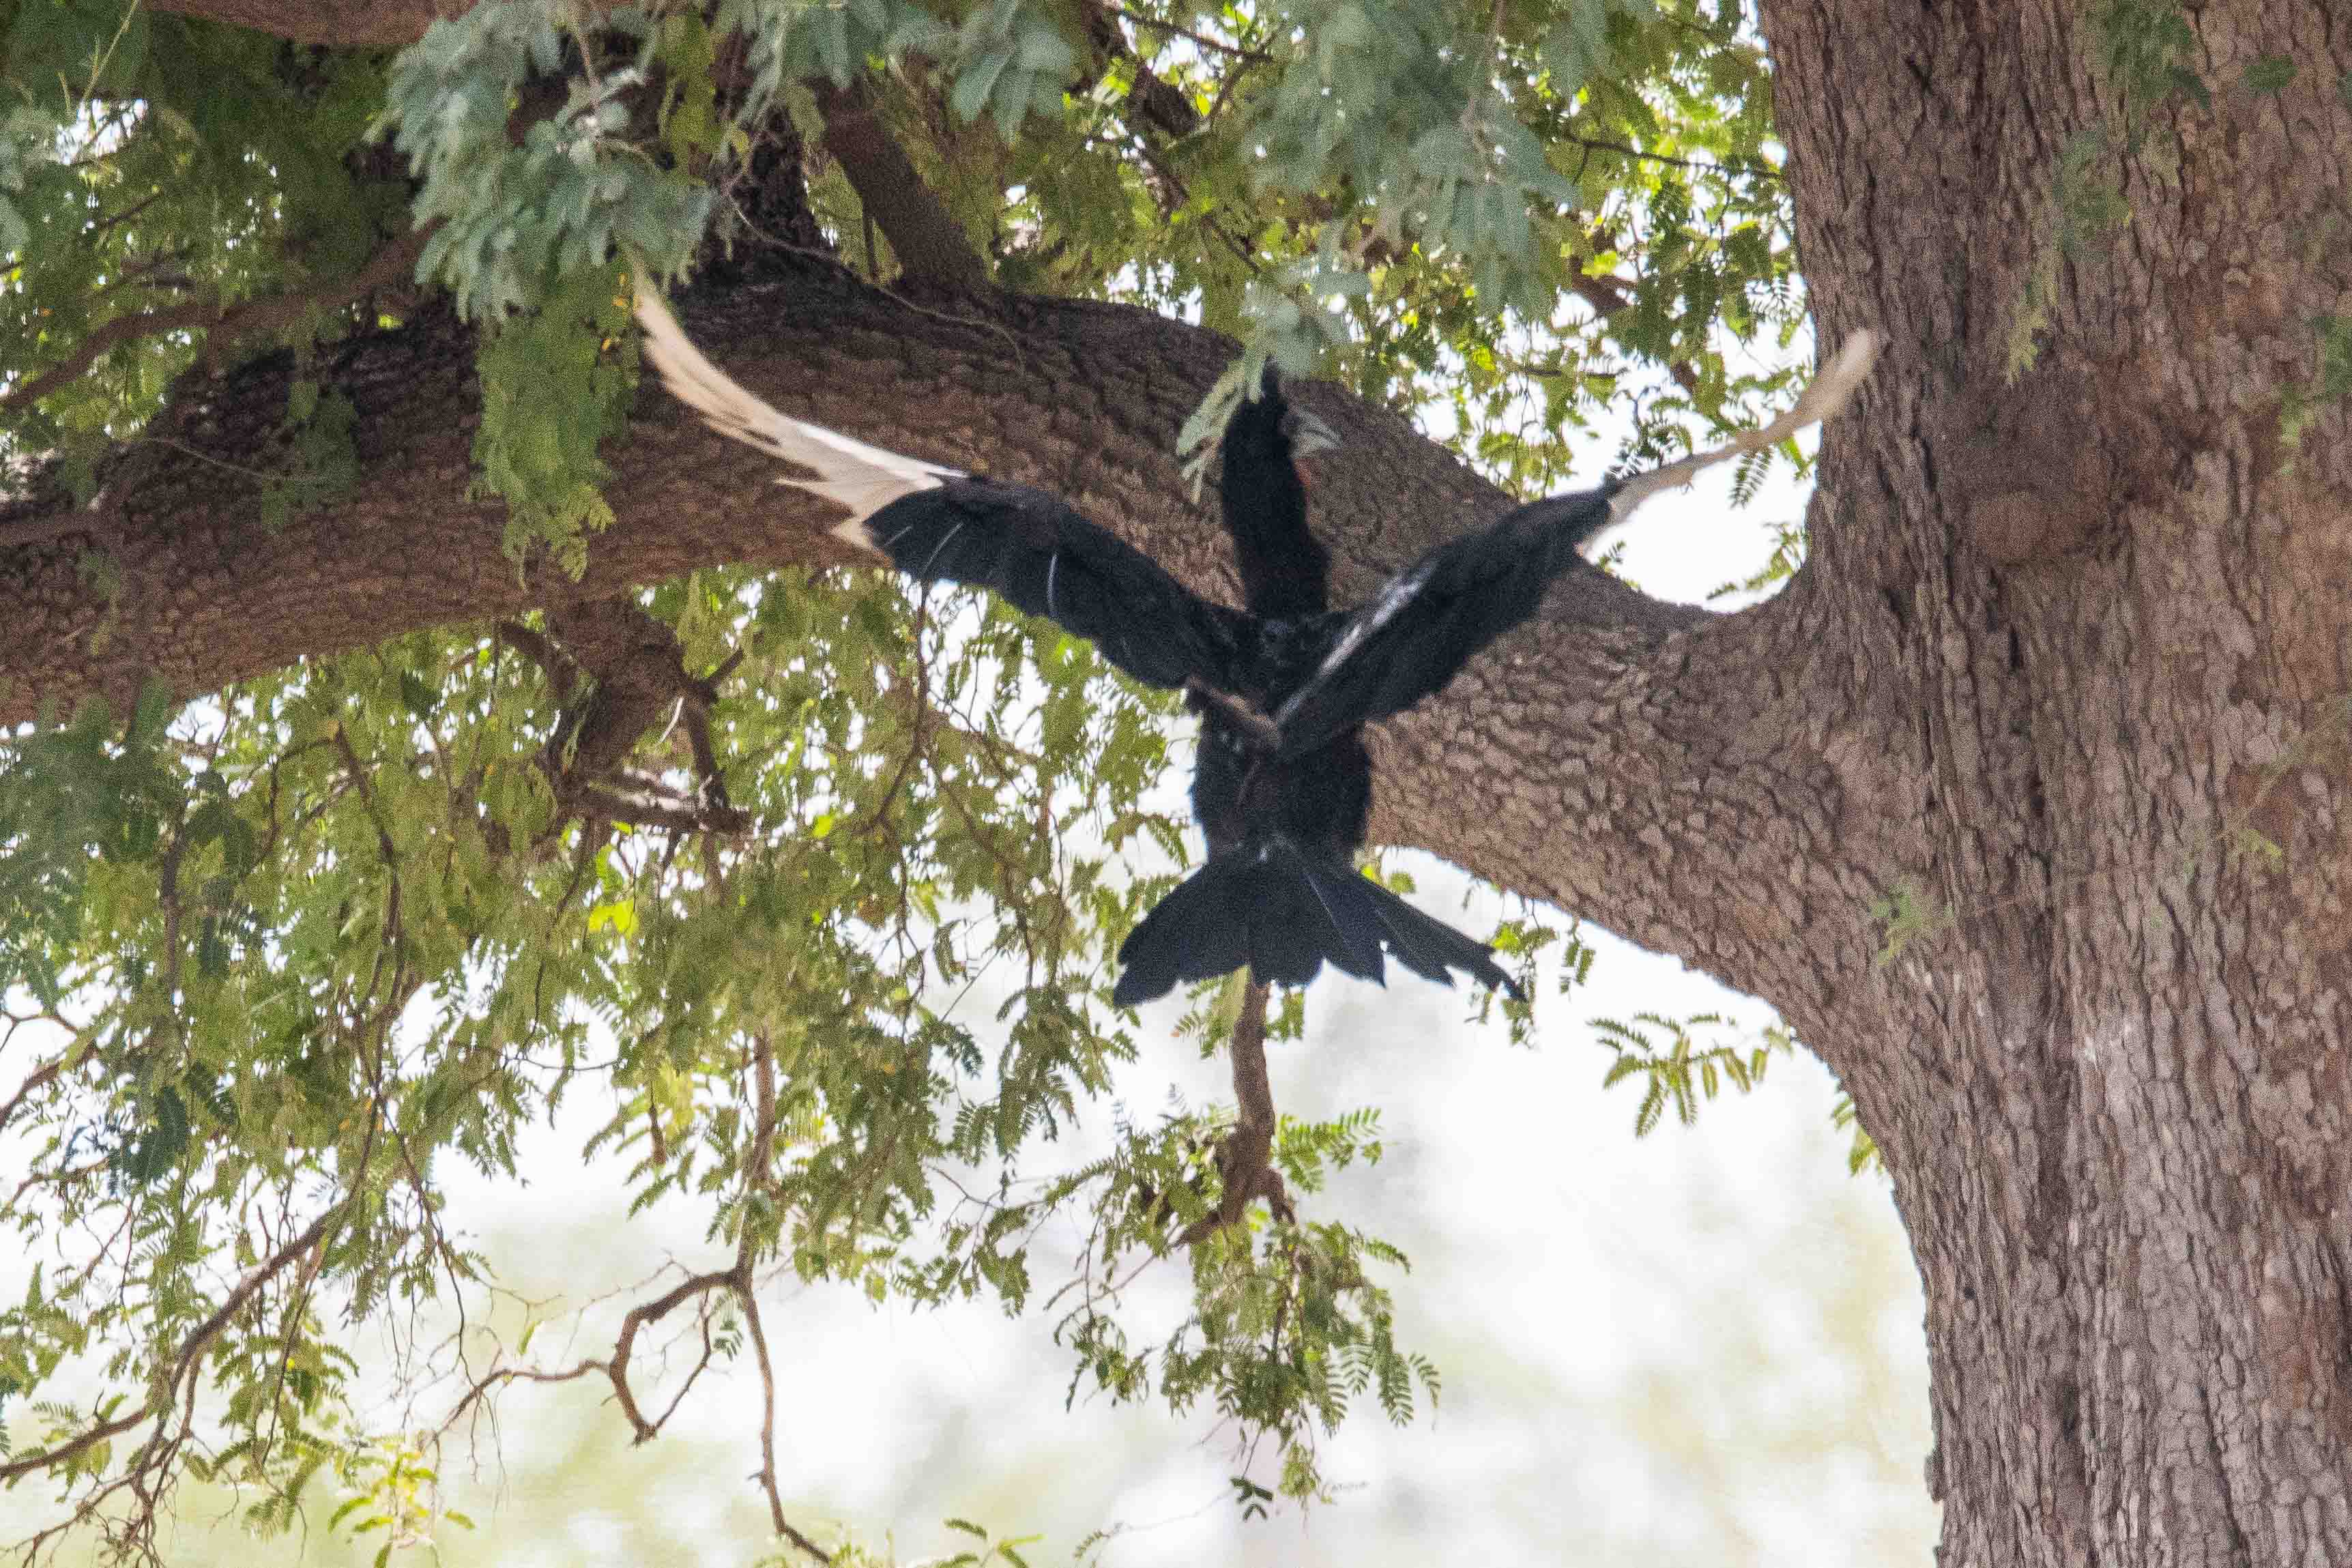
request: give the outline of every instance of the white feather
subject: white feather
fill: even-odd
[[[1612,524],[1624,521],[1648,498],[1668,488],[1687,484],[1701,471],[1748,452],[1762,449],[1841,411],[1867,375],[1883,342],[1879,334],[1867,330],[1851,334],[1829,365],[1819,374],[1789,411],[1762,428],[1739,434],[1724,445],[1626,479],[1611,499]]]
[[[1355,617],[1318,668],[1308,685],[1284,704],[1276,716],[1276,721],[1296,710],[1304,693],[1346,662],[1366,638],[1387,624],[1422,591],[1434,569],[1434,560],[1426,556],[1412,571],[1384,584],[1370,615]]]
[[[849,509],[851,516],[832,532],[852,545],[881,553],[864,525],[865,520],[892,501],[963,476],[958,471],[866,444],[835,431],[783,415],[725,374],[694,346],[652,287],[641,278],[636,280],[636,316],[644,333],[644,352],[669,391],[719,432],[818,475],[814,479],[784,477],[777,480]]]

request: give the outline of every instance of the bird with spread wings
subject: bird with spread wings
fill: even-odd
[[[1145,685],[1186,690],[1202,723],[1192,801],[1210,849],[1206,862],[1156,905],[1122,944],[1114,1001],[1127,1006],[1247,964],[1257,982],[1306,984],[1325,964],[1379,982],[1390,955],[1413,973],[1448,984],[1456,969],[1488,985],[1517,990],[1486,948],[1356,871],[1371,802],[1371,771],[1361,727],[1438,694],[1474,654],[1534,615],[1550,582],[1582,558],[1582,547],[1656,494],[1721,461],[1769,446],[1841,408],[1866,374],[1877,346],[1873,333],[1853,336],[1785,415],[1718,447],[1584,491],[1538,500],[1436,547],[1355,608],[1328,606],[1327,552],[1308,529],[1298,458],[1332,441],[1328,426],[1294,404],[1273,372],[1231,416],[1219,445],[1219,500],[1244,588],[1245,608],[1228,607],[1194,593],[1148,557],[1052,495],[893,453],[782,413],[724,374],[695,347],[649,286],[638,287],[645,353],[671,393],[720,433],[765,451],[789,467],[777,479],[844,508],[835,537],[917,580],[978,586],[1092,643],[1110,664]]]

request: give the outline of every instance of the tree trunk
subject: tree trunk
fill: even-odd
[[[1587,916],[1768,998],[1844,1079],[1887,1159],[1926,1285],[1947,1566],[2352,1563],[2352,457],[2340,408],[2282,445],[2282,395],[2316,377],[2315,318],[2352,310],[2345,228],[2352,157],[2352,28],[2319,0],[2205,0],[2184,59],[2212,96],[2126,102],[2090,16],[2145,9],[2070,0],[1765,0],[1803,249],[1824,342],[1875,325],[1893,343],[1855,412],[1827,435],[1808,568],[1778,600],[1729,618],[1653,604],[1587,573],[1433,703],[1379,731],[1375,831]],[[161,674],[182,692],[436,621],[505,614],[571,586],[520,583],[496,553],[496,513],[464,500],[470,387],[463,337],[430,324],[350,344],[320,368],[361,410],[358,492],[266,533],[243,470],[268,469],[288,372],[268,362],[181,390],[162,443],[126,452],[89,511],[43,494],[0,505],[1,721]],[[1228,346],[1187,327],[1110,306],[970,298],[912,307],[804,268],[707,292],[684,316],[717,359],[780,405],[873,440],[1060,490],[1199,585],[1230,591],[1216,531],[1182,499],[1171,442]],[[772,489],[764,465],[647,393],[610,496],[621,521],[591,546],[590,595],[719,562],[824,562],[823,508]],[[1344,592],[1508,502],[1395,419],[1319,388],[1307,397],[1346,439],[1315,492]],[[2074,165],[2118,178],[2129,221],[2061,250],[2060,171],[2069,151],[2107,149]],[[2265,56],[2297,66],[2274,95],[2243,85]],[[2041,344],[2032,370],[2009,375],[2021,337]]]
[[[1832,437],[1805,584],[1853,648],[1852,688],[1814,697],[1905,716],[1881,741],[1902,763],[1903,790],[1872,805],[1928,921],[1861,986],[1800,1026],[1845,1079],[1887,1158],[1926,1285],[1946,1564],[2340,1563],[2352,1561],[2352,473],[2340,409],[2282,448],[2282,393],[2315,376],[2314,320],[2352,301],[2342,233],[2352,161],[2352,27],[2323,4],[2251,0],[2198,7],[2187,66],[2212,90],[2142,109],[2094,70],[2105,43],[2077,0],[1937,5],[1766,4],[1810,282],[1824,339],[1868,322],[1893,335],[1865,414]],[[2131,147],[2093,161],[2086,179],[2119,176],[2129,221],[2059,252],[2061,150]],[[2046,311],[2033,369],[2008,378],[2021,310]],[[2294,60],[2295,78],[2273,97],[2243,85],[2262,57]]]

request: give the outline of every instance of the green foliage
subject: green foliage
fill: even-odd
[[[2204,100],[2208,93],[2194,68],[2196,39],[2178,0],[2100,0],[2090,16],[2104,72],[2122,95],[2127,119],[2135,120],[2177,93]]]
[[[22,251],[31,240],[31,229],[20,205],[31,171],[46,163],[58,129],[54,122],[36,110],[19,106],[0,114],[0,256]]]
[[[1726,1029],[1731,1021],[1712,1012],[1679,1019],[1642,1012],[1629,1023],[1601,1017],[1591,1021],[1601,1043],[1615,1054],[1601,1083],[1604,1089],[1636,1080],[1643,1087],[1633,1126],[1635,1137],[1646,1136],[1661,1125],[1669,1109],[1682,1126],[1695,1126],[1702,1103],[1718,1099],[1727,1088],[1745,1095],[1761,1086],[1773,1058],[1794,1055],[1800,1047],[1793,1035],[1778,1023],[1746,1039],[1702,1038],[1696,1031]],[[1848,1171],[1856,1175],[1867,1168],[1885,1169],[1874,1142],[1860,1124],[1851,1096],[1842,1093],[1831,1110],[1832,1125],[1849,1133]]]
[[[1437,1370],[1395,1339],[1396,1249],[1322,1207],[1332,1173],[1381,1157],[1377,1113],[1277,1125],[1269,1159],[1288,1194],[1219,1226],[1230,1110],[1178,1108],[1150,1126],[1115,1116],[1100,1159],[1051,1158],[1137,1047],[1107,999],[1108,954],[1171,878],[1130,869],[1145,845],[1181,862],[1183,827],[1160,807],[1174,705],[1109,678],[1083,646],[987,603],[871,580],[715,572],[647,589],[633,601],[717,694],[638,735],[593,807],[573,776],[596,688],[524,655],[551,626],[447,627],[115,720],[95,708],[0,741],[0,1043],[17,1064],[0,1126],[26,1161],[0,1223],[47,1256],[0,1324],[12,1463],[58,1487],[65,1511],[136,1552],[179,1475],[237,1489],[253,1529],[285,1531],[328,1489],[330,1532],[402,1550],[456,1522],[438,1497],[436,1422],[501,1396],[490,1381],[400,1420],[362,1401],[355,1349],[390,1333],[403,1365],[451,1366],[432,1313],[510,1307],[489,1264],[440,1221],[447,1170],[509,1173],[527,1123],[580,1106],[598,1129],[583,1155],[625,1165],[635,1202],[702,1205],[712,1259],[646,1331],[692,1366],[768,1367],[756,1288],[793,1277],[908,1301],[1047,1302],[1080,1389],[1213,1411],[1242,1445],[1241,1508],[1324,1496],[1318,1442],[1367,1404],[1400,1421],[1438,1393]],[[1108,40],[1060,0],[673,0],[614,9],[490,0],[388,57],[299,47],[110,0],[0,0],[0,377],[47,390],[0,412],[0,441],[81,483],[158,408],[173,376],[228,348],[291,350],[293,387],[257,503],[273,526],[340,496],[359,472],[356,416],[320,346],[422,305],[404,279],[382,301],[341,288],[415,226],[433,226],[413,280],[478,326],[478,488],[509,505],[509,554],[583,571],[635,371],[624,258],[667,278],[737,231],[723,189],[811,81],[858,82],[1011,288],[1188,310],[1244,345],[1193,429],[1209,435],[1270,358],[1400,407],[1448,400],[1466,453],[1513,486],[1552,487],[1592,415],[1632,406],[1633,455],[1654,458],[1752,415],[1787,384],[1741,346],[1787,347],[1804,316],[1763,52],[1731,0],[1515,0],[1500,7],[1355,0],[1119,5]],[[1761,1076],[1762,1057],[1620,1031],[1612,1081],[1645,1080],[1643,1125]],[[1562,991],[1585,978],[1591,949],[1524,905],[1493,936],[1528,991],[1556,955]],[[518,1378],[561,1375],[531,1310],[475,1318],[466,1346]],[[1231,1043],[1242,989],[1204,987],[1185,1026],[1205,1053]],[[1165,1266],[1191,1285],[1172,1328],[1127,1299],[1138,1269]],[[848,185],[821,174],[811,201],[836,236],[865,226]],[[1024,1545],[952,1521],[965,1562],[1019,1563]],[[1297,992],[1276,1003],[1268,1037],[1298,1039],[1311,1021]],[[1084,1235],[1073,1268],[1035,1242],[1049,1223]],[[1529,1007],[1485,996],[1519,1042],[1534,1038]]]
[[[1849,1133],[1850,1139],[1846,1163],[1849,1173],[1858,1175],[1867,1168],[1884,1173],[1885,1169],[1884,1159],[1874,1139],[1861,1125],[1852,1096],[1842,1094],[1832,1109],[1832,1119],[1834,1126]]]
[[[984,1527],[959,1518],[950,1518],[943,1521],[945,1527],[977,1542],[977,1545],[935,1560],[940,1568],[983,1568],[986,1563],[1003,1563],[1013,1568],[1028,1568],[1028,1563],[1017,1548],[1034,1543],[1040,1537],[1025,1537],[1008,1540],[996,1538]]]
[[[289,1500],[308,1470],[416,1438],[356,1425],[346,1359],[324,1335],[324,1301],[362,1316],[487,1284],[486,1264],[438,1228],[435,1151],[507,1172],[522,1121],[585,1091],[608,1108],[594,1146],[631,1157],[641,1203],[681,1192],[713,1205],[713,1238],[759,1268],[923,1296],[990,1288],[1015,1305],[1026,1294],[1026,1246],[986,1224],[927,1228],[940,1163],[1003,1167],[1068,1123],[1132,1046],[1097,1007],[1102,950],[1133,921],[1139,890],[1112,873],[1132,837],[1175,835],[1141,800],[1165,766],[1164,709],[1109,683],[1055,633],[965,602],[923,604],[887,580],[844,587],[713,575],[667,586],[647,600],[705,664],[732,642],[741,691],[718,734],[722,764],[761,830],[686,856],[677,832],[562,817],[541,764],[558,721],[538,670],[463,629],[287,672],[169,718],[160,700],[119,735],[97,713],[8,742],[0,784],[11,995],[10,1036],[56,1065],[10,1113],[37,1174],[0,1213],[28,1241],[101,1224],[135,1244],[43,1284],[0,1318],[0,1364],[28,1392],[88,1346],[121,1340],[121,1376],[211,1390],[187,1451],[222,1477]],[[1003,1013],[981,1027],[940,1010],[982,973],[1016,980]],[[303,1272],[281,1258],[280,1214],[331,1227]],[[119,1462],[83,1476],[85,1507],[121,1495]],[[247,1308],[205,1329],[237,1277],[261,1279]],[[1294,1157],[1302,1182],[1335,1152],[1311,1142]]]
[[[967,122],[990,113],[1002,135],[1012,137],[1030,112],[1058,118],[1064,88],[1073,73],[1076,55],[1049,17],[1024,0],[992,0],[973,9],[957,33],[953,55],[957,78],[949,100],[955,113]]]
[[[1745,1047],[1717,1042],[1701,1046],[1692,1030],[1727,1025],[1728,1020],[1717,1014],[1702,1014],[1680,1020],[1643,1012],[1629,1024],[1601,1017],[1591,1021],[1601,1043],[1616,1054],[1603,1079],[1604,1089],[1636,1077],[1643,1080],[1643,1089],[1634,1118],[1636,1137],[1654,1131],[1670,1107],[1682,1125],[1695,1125],[1700,1100],[1717,1099],[1726,1082],[1746,1094],[1761,1082],[1773,1054],[1793,1049],[1793,1039],[1776,1026],[1759,1043]],[[1668,1042],[1661,1048],[1643,1027],[1664,1032]]]
[[[1437,1399],[1440,1380],[1433,1363],[1395,1343],[1392,1299],[1366,1272],[1370,1266],[1408,1267],[1398,1249],[1349,1226],[1309,1222],[1253,1203],[1241,1223],[1198,1237],[1215,1216],[1223,1194],[1215,1150],[1233,1124],[1226,1115],[1178,1112],[1148,1134],[1123,1126],[1121,1152],[1049,1188],[1040,1202],[1057,1205],[1086,1186],[1102,1185],[1076,1278],[1053,1298],[1061,1311],[1055,1336],[1078,1358],[1070,1397],[1087,1382],[1115,1399],[1130,1400],[1156,1392],[1180,1411],[1205,1399],[1226,1423],[1276,1441],[1281,1496],[1296,1501],[1320,1500],[1327,1490],[1317,1459],[1316,1437],[1338,1426],[1367,1394],[1391,1422],[1410,1420],[1419,1398]],[[1272,1162],[1293,1194],[1313,1194],[1339,1169],[1379,1159],[1378,1112],[1366,1108],[1322,1124],[1283,1118],[1274,1139]],[[1181,1237],[1192,1237],[1192,1312],[1157,1344],[1137,1344],[1117,1311],[1139,1260],[1165,1258]]]
[[[1806,558],[1807,536],[1801,522],[1782,521],[1769,524],[1775,545],[1765,563],[1749,576],[1725,584],[1708,594],[1710,602],[1734,595],[1758,594],[1792,578]]]
[[[1001,1],[971,10],[951,37],[901,0],[836,6],[724,6],[719,25],[743,27],[776,80],[887,58],[895,70],[867,78],[967,227],[990,235],[1000,277],[1016,288],[1115,297],[1188,310],[1244,340],[1244,357],[1194,421],[1210,432],[1267,358],[1335,376],[1402,407],[1448,396],[1478,456],[1516,485],[1549,486],[1566,474],[1569,437],[1601,406],[1618,406],[1639,367],[1674,366],[1675,385],[1640,403],[1637,450],[1652,457],[1684,445],[1706,426],[1744,421],[1786,386],[1787,373],[1748,371],[1726,356],[1717,328],[1786,343],[1802,316],[1786,205],[1769,138],[1768,69],[1736,6],[1625,0],[1547,0],[1495,9],[1323,0],[1241,9],[1218,5],[1122,7],[1124,56],[1104,57],[1060,9]],[[1014,42],[1052,64],[1049,27],[1078,63],[1058,106],[1015,87]],[[1137,110],[1145,76],[1189,106],[1190,128],[1174,135]],[[940,139],[925,132],[940,110],[988,127]],[[844,187],[825,213],[851,236],[862,218]]]
[[[1883,968],[1895,962],[1915,942],[1928,939],[1950,928],[1957,921],[1958,913],[1914,879],[1906,876],[1898,879],[1884,896],[1873,901],[1868,913],[1883,931],[1882,945],[1874,958],[1874,967]]]
[[[1243,11],[1210,6],[1123,11],[1121,51],[1106,55],[1066,7],[1024,0],[930,10],[909,0],[726,0],[707,14],[673,2],[586,16],[553,0],[496,0],[442,21],[393,61],[307,51],[104,0],[18,3],[5,72],[14,98],[0,142],[0,237],[26,232],[18,288],[0,291],[0,374],[34,374],[110,320],[187,304],[188,279],[221,308],[346,277],[404,220],[435,224],[418,275],[446,286],[463,312],[490,320],[541,310],[569,280],[629,249],[659,276],[675,274],[718,209],[711,196],[788,84],[812,76],[866,79],[925,172],[990,245],[1009,285],[1197,308],[1206,323],[1243,334],[1251,368],[1273,354],[1402,405],[1448,396],[1476,455],[1512,484],[1547,488],[1565,477],[1570,438],[1599,407],[1623,405],[1630,372],[1672,366],[1673,384],[1637,402],[1639,455],[1655,458],[1716,425],[1747,421],[1788,379],[1727,357],[1717,329],[1786,342],[1801,317],[1786,203],[1769,138],[1768,68],[1735,6],[1685,0],[1538,0],[1496,10],[1321,0]],[[151,411],[169,378],[203,349],[201,331],[139,334],[0,428],[29,449],[86,459]],[[594,465],[560,462],[553,500],[526,502],[515,539],[576,542],[593,517]],[[1192,128],[1173,139],[1134,110],[1144,78],[1189,106]],[[406,159],[420,184],[413,200],[371,153],[370,128]],[[341,311],[299,323],[297,342],[348,329]],[[513,504],[520,472],[485,480]],[[488,374],[486,404],[517,391]],[[567,375],[563,402],[591,395]]]
[[[2051,205],[2051,232],[2039,247],[2011,321],[2005,365],[2012,380],[2032,368],[2039,355],[2039,335],[2047,326],[2050,306],[2059,286],[2062,264],[2083,261],[2095,254],[2128,223],[2132,209],[2123,194],[2121,170],[2126,154],[2104,127],[2075,134],[2062,151]]]
[[[350,157],[380,102],[380,66],[373,58],[293,50],[247,33],[99,0],[20,0],[0,8],[0,375],[20,384],[48,370],[94,332],[153,319],[154,330],[131,333],[39,400],[0,411],[0,442],[81,468],[153,411],[170,380],[205,352],[209,325],[261,297],[295,299],[354,271],[408,219],[402,182]],[[302,344],[336,336],[354,323],[349,310],[285,310],[278,340]]]
[[[2255,96],[2273,96],[2284,90],[2294,79],[2297,73],[2297,64],[2293,58],[2280,56],[2263,56],[2251,63],[2242,73],[2242,85],[2243,90]]]
[[[608,526],[613,517],[598,489],[608,473],[597,452],[600,440],[623,431],[635,379],[636,337],[629,323],[635,298],[627,271],[609,265],[585,267],[557,280],[537,307],[486,328],[478,359],[484,408],[473,447],[483,487],[509,502],[509,521],[503,542],[508,554],[520,562],[534,546],[542,548],[574,579],[586,567],[586,535]]]
[[[602,267],[618,253],[640,256],[662,277],[682,268],[711,209],[711,192],[688,172],[648,161],[629,140],[633,119],[629,100],[657,57],[679,62],[676,36],[646,25],[640,12],[615,12],[608,20],[622,34],[635,33],[634,59],[608,61],[604,42],[569,34],[570,7],[551,0],[493,0],[434,25],[418,43],[400,55],[387,83],[383,124],[422,181],[414,206],[417,225],[438,224],[419,264],[419,276],[446,282],[463,315],[495,318],[548,301],[564,279]],[[564,92],[560,108],[530,121],[517,142],[509,123],[526,88],[549,79]]]
[[[316,381],[300,380],[289,389],[288,417],[283,429],[288,449],[288,468],[268,476],[259,501],[264,525],[274,531],[297,513],[328,503],[348,493],[359,476],[359,462],[354,431],[358,412],[343,393],[322,390]]]
[[[2126,169],[2137,160],[2159,179],[2167,177],[2167,161],[2145,158],[2157,113],[2179,99],[2210,107],[2212,95],[2197,69],[2197,38],[2177,0],[2096,0],[2089,17],[2099,66],[2117,97],[2119,112],[2074,134],[2063,147],[2053,173],[2046,232],[2034,236],[2034,258],[2011,310],[2005,354],[2007,373],[2013,380],[2033,367],[2065,262],[2080,262],[2095,254],[2130,220],[2131,209],[2124,192]]]
[[[2314,322],[2318,366],[2315,375],[2305,385],[2289,388],[2284,401],[2281,422],[2282,437],[2288,447],[2297,447],[2312,422],[2329,407],[2341,405],[2352,394],[2352,318],[2331,314]]]
[[[77,947],[89,879],[108,867],[142,867],[156,860],[166,822],[184,808],[180,780],[165,751],[163,731],[172,709],[160,690],[152,693],[120,734],[103,702],[89,704],[68,723],[0,746],[0,841],[9,851],[0,861],[0,906],[9,916],[0,930],[0,994],[27,991],[43,1008],[55,1009],[68,990],[63,959]]]

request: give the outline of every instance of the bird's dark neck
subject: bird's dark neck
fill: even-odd
[[[1247,609],[1263,617],[1310,615],[1328,608],[1328,554],[1307,528],[1306,490],[1281,421],[1287,409],[1279,393],[1270,389],[1235,416],[1223,440],[1219,494],[1225,526],[1233,540]]]

